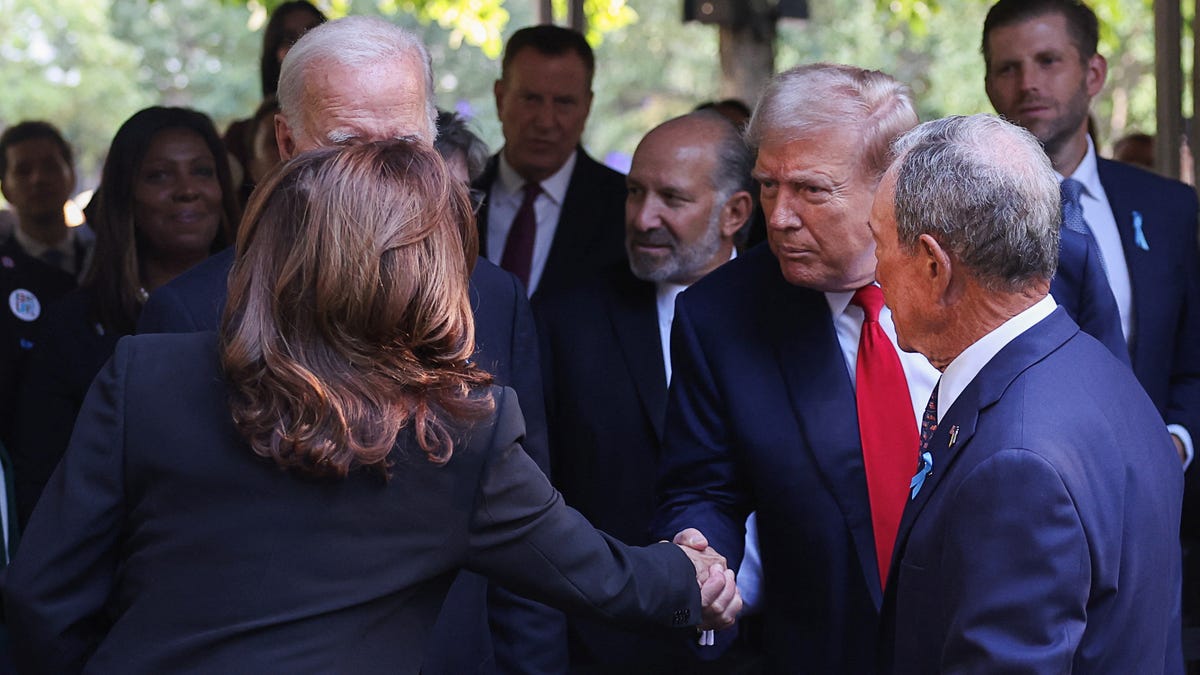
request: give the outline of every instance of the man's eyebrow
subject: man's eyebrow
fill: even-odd
[[[358,138],[357,134],[353,132],[345,130],[336,129],[327,133],[326,138],[331,144],[339,145],[348,143]]]

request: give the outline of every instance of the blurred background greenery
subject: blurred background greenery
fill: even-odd
[[[60,126],[78,151],[79,191],[94,187],[108,142],[121,122],[142,107],[155,104],[190,106],[210,114],[222,130],[233,119],[250,116],[259,101],[258,57],[268,8],[257,0],[0,0],[0,127],[25,119],[45,119]],[[979,37],[989,0],[809,0],[810,18],[778,22],[775,49],[776,70],[811,61],[835,61],[882,69],[914,86],[923,119],[991,111],[983,91]],[[597,51],[596,96],[584,141],[590,152],[623,170],[640,136],[663,119],[688,111],[699,101],[721,97],[717,27],[682,21],[682,0],[587,0],[591,40]],[[316,0],[329,15],[381,14],[422,34],[432,53],[439,105],[467,114],[493,150],[502,143],[491,91],[499,71],[498,56],[504,37],[535,20],[535,0]],[[1154,132],[1153,15],[1151,0],[1097,0],[1092,3],[1104,24],[1101,49],[1110,61],[1108,84],[1094,106],[1103,149],[1128,130]],[[1182,48],[1186,59],[1192,54],[1190,43]]]

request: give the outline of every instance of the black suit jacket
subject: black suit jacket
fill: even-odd
[[[563,619],[558,613],[490,586],[476,574],[462,573],[453,588],[431,636],[430,662],[423,667],[426,675],[470,673],[560,673],[567,667]],[[514,387],[526,416],[525,449],[543,471],[549,472],[543,400],[532,313],[521,285],[514,276],[480,258],[471,276],[470,293],[476,323],[477,361],[495,376],[497,383]],[[226,298],[226,281],[235,256],[232,248],[213,256],[154,292],[139,318],[138,333],[203,331],[218,329]]]
[[[0,304],[0,348],[0,442],[12,443],[11,431],[17,403],[18,384],[24,373],[29,355],[38,334],[38,326],[43,320],[49,305],[76,287],[75,278],[28,255],[16,243],[15,236],[0,244]]]
[[[625,260],[624,237],[624,208],[627,189],[624,175],[597,162],[580,148],[577,152],[576,161],[546,264],[534,296],[546,291],[567,288],[593,278],[607,268]],[[484,172],[472,185],[486,196],[476,218],[480,234],[480,251],[488,252],[495,246],[502,248],[505,242],[489,242],[487,238],[488,210],[487,198],[498,174],[498,154],[489,160]]]
[[[398,439],[390,482],[358,470],[344,480],[322,481],[298,477],[253,454],[236,431],[228,411],[228,390],[220,371],[214,334],[136,336],[124,339],[88,394],[71,445],[39,504],[7,579],[6,604],[15,629],[14,642],[24,672],[234,672],[417,673],[430,625],[458,568],[468,567],[557,605],[618,620],[681,626],[699,621],[699,594],[691,561],[671,544],[631,550],[593,530],[579,514],[566,507],[540,470],[520,449],[523,421],[512,392],[494,387],[495,415],[471,428],[444,467],[428,462],[407,432]]]
[[[84,288],[72,292],[51,306],[40,326],[37,344],[30,357],[26,376],[21,383],[17,418],[14,424],[14,439],[10,451],[14,462],[17,511],[22,526],[26,523],[42,492],[68,445],[76,417],[92,380],[111,356],[120,335],[103,330],[94,319],[95,295],[90,289]]]

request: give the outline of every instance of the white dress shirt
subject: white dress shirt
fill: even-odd
[[[1019,313],[985,335],[961,352],[946,368],[942,376],[939,388],[937,411],[937,419],[940,423],[945,414],[969,384],[990,361],[1001,350],[1011,341],[1047,317],[1056,309],[1057,305],[1053,298],[1048,295],[1031,306]]]
[[[896,334],[889,307],[884,305],[879,313],[879,324],[898,353],[908,386],[915,422],[918,430],[930,396],[940,374],[922,354],[905,352],[896,346]],[[854,291],[840,292],[826,292],[825,296],[830,308],[838,341],[844,357],[852,385],[856,385],[856,372],[857,354],[865,313],[862,308],[851,303]]]
[[[536,291],[544,270],[558,225],[562,207],[576,162],[577,153],[573,153],[558,171],[540,183],[542,191],[535,201],[535,215],[537,223],[527,294],[531,296]],[[498,156],[498,173],[488,196],[487,259],[496,265],[500,265],[508,235],[517,212],[524,198],[524,186],[526,182],[507,161],[502,148]]]

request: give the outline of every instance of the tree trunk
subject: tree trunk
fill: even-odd
[[[738,98],[753,107],[766,84],[774,72],[774,47],[776,36],[776,17],[773,9],[766,7],[764,0],[751,0],[746,10],[746,20],[735,26],[720,26],[719,46],[722,75],[720,94],[721,98]]]

